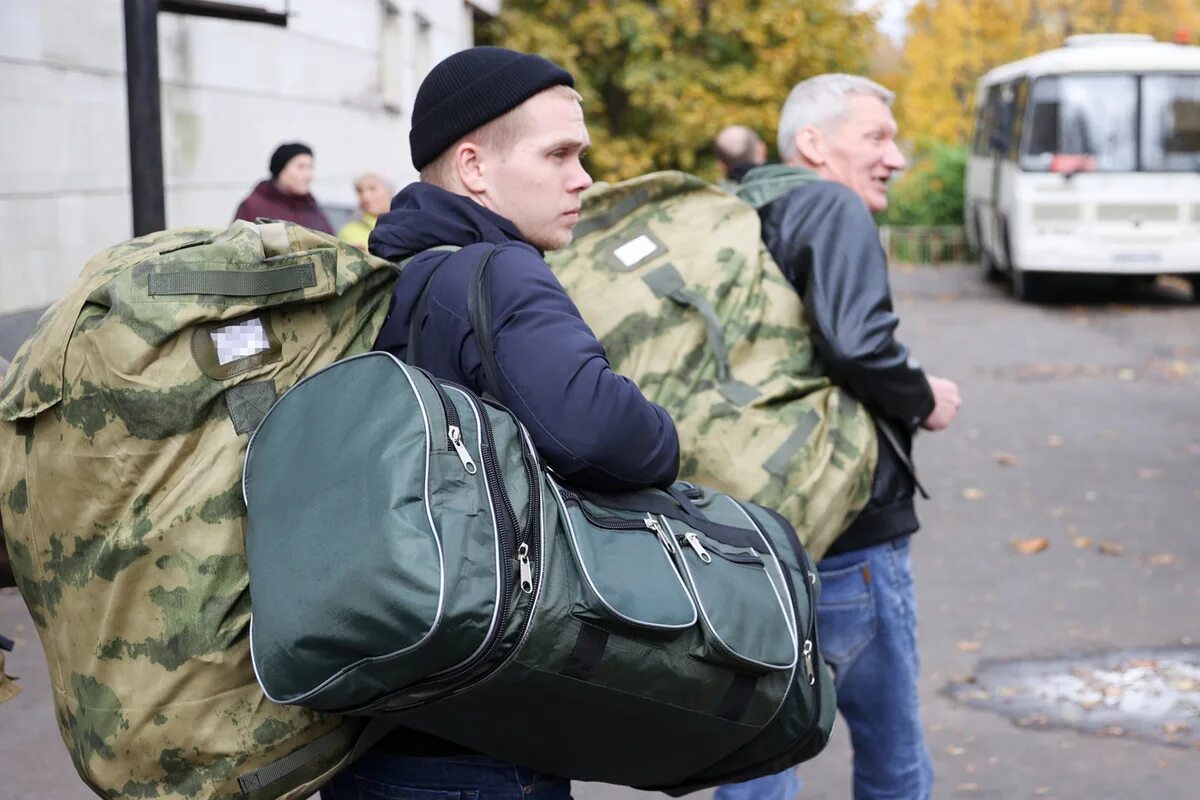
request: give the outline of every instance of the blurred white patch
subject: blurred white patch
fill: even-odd
[[[270,350],[270,344],[267,334],[261,320],[255,318],[213,330],[210,334],[216,350],[219,364],[223,366],[237,360],[255,355]]]
[[[630,268],[656,251],[657,246],[651,238],[643,234],[616,248],[614,254],[626,268]]]

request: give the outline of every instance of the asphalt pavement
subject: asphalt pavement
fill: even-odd
[[[965,402],[951,430],[918,436],[917,459],[933,500],[919,504],[924,529],[913,542],[923,669],[921,696],[938,781],[933,798],[990,798],[1194,800],[1200,797],[1200,710],[1190,669],[1200,668],[1200,480],[1200,310],[1182,286],[1073,288],[1065,301],[1035,306],[1018,304],[969,268],[897,268],[892,279],[903,323],[898,333],[930,372],[959,381]],[[44,665],[31,624],[14,590],[0,591],[0,630],[19,641],[8,671],[20,675],[24,693],[0,709],[0,800],[72,800],[91,796],[75,777],[54,725]],[[838,725],[828,750],[799,769],[806,783],[801,798],[849,798],[850,750],[844,726]],[[599,784],[575,784],[581,800],[637,800],[642,793]]]

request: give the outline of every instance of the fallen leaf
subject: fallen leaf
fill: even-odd
[[[1176,681],[1171,682],[1172,687],[1180,691],[1187,692],[1197,691],[1200,687],[1200,683],[1193,679],[1183,679]]]
[[[970,782],[966,783],[958,784],[957,791],[976,791],[979,787],[977,783]]]
[[[989,765],[996,765],[1000,763],[1000,758],[996,756],[991,756],[987,758],[986,763]]]
[[[1133,369],[1127,368],[1122,368],[1117,371],[1117,376],[1120,381],[1134,381],[1137,377],[1136,373]]]
[[[1017,456],[1006,452],[998,451],[993,453],[994,460],[999,464],[1005,466],[1014,466],[1018,464],[1018,460]]]
[[[1102,694],[1106,697],[1112,698],[1121,697],[1124,695],[1124,688],[1117,686],[1107,686],[1102,689]]]
[[[1165,734],[1171,736],[1190,733],[1192,730],[1192,726],[1186,723],[1180,722],[1168,722],[1163,725],[1163,730]]]
[[[1093,540],[1089,537],[1077,537],[1073,540],[1075,548],[1090,548],[1093,544]]]
[[[1165,553],[1153,555],[1149,560],[1149,564],[1156,566],[1166,566],[1174,563],[1174,557],[1170,554]]]
[[[1128,661],[1126,667],[1130,669],[1134,669],[1138,668],[1155,670],[1158,666],[1158,662],[1152,659],[1136,658]]]
[[[1186,376],[1190,374],[1191,368],[1187,362],[1177,360],[1171,362],[1168,366],[1166,371],[1168,375],[1175,376]]]
[[[1025,555],[1029,555],[1044,551],[1049,547],[1049,540],[1043,537],[1029,537],[1016,539],[1011,542],[1012,547],[1018,552]]]
[[[1124,546],[1115,543],[1107,542],[1103,542],[1098,546],[1097,550],[1101,555],[1116,556],[1122,556],[1125,552]]]
[[[1125,735],[1125,729],[1120,726],[1112,725],[1114,726],[1109,726],[1102,729],[1098,732],[1101,736],[1110,736],[1119,737]]]
[[[1049,787],[1038,787],[1034,789],[1034,794],[1038,796],[1042,796],[1047,794],[1051,791]]]
[[[1151,480],[1161,476],[1164,471],[1160,468],[1142,468],[1138,470],[1138,477],[1142,480]]]
[[[1053,447],[1058,447],[1063,445],[1064,441],[1063,437],[1056,435],[1051,435],[1047,437],[1047,445]]]
[[[946,746],[946,752],[951,755],[961,755],[965,753],[965,749],[961,747],[957,746]]]
[[[957,649],[962,652],[979,652],[982,648],[982,643],[978,641],[966,640],[962,640],[957,644]]]
[[[971,488],[965,488],[962,493],[964,498],[968,500],[978,500],[984,497],[984,492],[977,488],[969,487]]]

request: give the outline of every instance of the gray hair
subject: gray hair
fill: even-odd
[[[807,79],[797,84],[791,91],[782,108],[778,132],[778,146],[781,160],[788,162],[797,156],[797,148],[795,142],[796,134],[803,128],[811,126],[829,130],[846,115],[849,96],[862,96],[877,97],[890,107],[895,97],[894,93],[877,83],[861,76],[837,73],[828,73]]]

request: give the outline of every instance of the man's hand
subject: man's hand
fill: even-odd
[[[932,376],[926,376],[935,400],[935,408],[922,423],[922,427],[931,431],[943,430],[949,426],[955,417],[961,404],[961,399],[957,384],[949,380]]]

